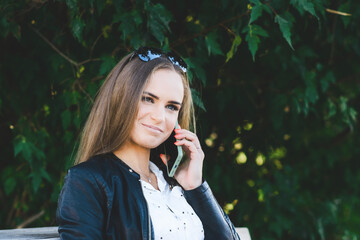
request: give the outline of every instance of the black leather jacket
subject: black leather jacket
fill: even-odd
[[[59,227],[58,231],[61,239],[96,239],[147,240],[154,239],[154,235],[146,201],[143,194],[140,181],[139,183],[140,176],[112,153],[96,156],[83,163],[76,165],[69,170],[58,201],[57,220]],[[205,239],[240,239],[227,215],[224,213],[214,197],[207,183],[203,181],[203,184],[194,190],[184,191],[184,195],[189,203],[201,220],[205,231]]]

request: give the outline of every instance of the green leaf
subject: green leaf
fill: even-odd
[[[44,159],[46,158],[45,153],[34,145],[32,143],[32,146],[33,152],[36,158],[40,160],[40,159]]]
[[[113,68],[116,64],[116,59],[115,61],[114,57],[107,55],[106,55],[102,57],[101,58],[102,63],[101,63],[99,71],[99,75],[105,75],[109,74],[109,73]]]
[[[305,11],[309,12],[309,13],[318,18],[318,17],[316,13],[314,8],[314,4],[307,0],[300,0],[298,1],[302,4],[301,5]]]
[[[308,12],[314,16],[319,20],[319,18],[316,13],[315,10],[314,5],[311,1],[307,0],[291,0],[290,3],[296,7],[300,7],[303,10],[307,12]],[[301,14],[301,10],[299,8],[300,12]]]
[[[65,132],[63,136],[63,140],[64,138],[65,143],[69,144],[73,142],[74,141],[73,137],[74,139],[74,134],[70,131],[65,131]]]
[[[323,93],[326,92],[330,84],[335,82],[335,77],[332,71],[328,72],[327,72],[325,76],[322,78],[320,80],[321,89]]]
[[[81,121],[80,115],[79,114],[75,114],[74,117],[73,121],[76,128],[79,129],[80,129]]]
[[[258,49],[258,46],[260,42],[260,37],[258,36],[267,37],[269,36],[267,32],[263,28],[259,26],[254,24],[255,25],[249,25],[244,28],[242,32],[243,33],[247,32],[246,38],[245,39],[248,43],[248,47],[252,55],[253,61],[255,61],[255,56]]]
[[[165,8],[162,4],[157,4],[153,5],[147,2],[145,4],[145,10],[147,10],[148,14],[148,22],[147,24],[150,31],[153,36],[154,36],[162,45],[165,38],[165,34],[166,32],[170,32],[170,29],[169,24],[172,19],[172,14],[167,10]]]
[[[269,37],[269,36],[266,30],[265,30],[261,27],[257,25],[253,24],[252,26],[251,24],[251,28],[252,34],[258,35],[264,37]]]
[[[357,112],[354,108],[350,107],[349,110],[349,115],[350,119],[354,122],[356,121],[357,113]]]
[[[65,0],[67,6],[71,9],[75,9],[77,6],[77,2],[79,1],[75,0]]]
[[[272,15],[273,13],[271,9],[268,5],[262,4],[263,10],[265,10],[268,14]]]
[[[145,43],[145,39],[143,38],[143,34],[140,33],[140,32],[136,32],[131,36],[130,41],[130,47],[131,45],[134,49],[138,49],[139,47],[144,45]]]
[[[21,36],[21,28],[20,26],[16,24],[17,25],[13,25],[15,26],[10,29],[10,30],[14,37],[18,40],[20,40]]]
[[[18,156],[19,153],[21,153],[25,160],[29,162],[30,164],[32,161],[32,143],[28,141],[27,140],[24,136],[19,135],[19,136],[16,137],[14,143],[14,155],[17,156]]]
[[[4,37],[4,38],[10,33],[18,40],[20,40],[21,36],[21,27],[17,24],[14,22],[9,22],[7,18],[5,17],[1,17],[0,20],[0,36]]]
[[[210,32],[205,38],[205,40],[209,56],[210,55],[223,55],[223,53],[219,44],[217,41],[217,36],[216,32]]]
[[[160,43],[161,44],[162,44],[165,38],[163,27],[154,21],[149,21],[149,26],[151,33]]]
[[[255,56],[258,49],[258,45],[260,42],[260,38],[255,33],[254,35],[252,31],[252,27],[253,26],[249,25],[249,29],[245,39],[248,43],[248,47],[252,55],[253,61],[255,61]]]
[[[96,6],[99,16],[105,8],[106,4],[110,1],[99,0],[96,0]]]
[[[31,150],[32,143],[27,141],[26,140],[23,144],[22,152],[21,152],[25,160],[30,163],[31,166],[33,160],[32,157],[32,148]]]
[[[71,122],[71,115],[70,111],[66,109],[66,110],[61,113],[62,124],[63,126],[63,130],[66,130],[69,126]]]
[[[0,19],[0,31],[1,29],[0,33],[3,38],[5,38],[7,35],[9,31],[9,22],[8,22],[6,17],[5,16],[1,16]]]
[[[42,167],[41,169],[40,167],[40,172],[42,177],[48,181],[51,182],[51,177],[50,176],[46,171],[46,169]]]
[[[137,32],[138,27],[142,24],[142,18],[139,12],[135,9],[129,13],[125,13],[121,15],[116,15],[114,18],[113,23],[120,22],[122,23],[119,26],[119,30],[121,33],[124,41],[128,38],[133,38],[133,35]]]
[[[80,100],[80,93],[77,91],[65,91],[62,96],[65,103],[66,108],[69,108],[73,106],[71,105],[78,105]]]
[[[293,45],[292,47],[291,36],[291,27],[292,27],[290,22],[281,17],[279,16],[281,15],[276,15],[275,18],[275,22],[278,23],[283,36],[293,50],[294,50]]]
[[[305,96],[310,103],[315,103],[319,98],[319,96],[315,85],[310,85],[312,86],[308,86],[305,91]]]
[[[41,173],[39,169],[35,168],[29,175],[30,179],[31,177],[33,189],[35,193],[37,192],[39,188],[42,181],[42,178]]]
[[[123,2],[123,0],[115,0],[117,1],[113,1],[113,3],[117,12],[120,14],[123,14],[121,13],[125,10],[126,12],[126,9],[122,6]]]
[[[261,4],[260,0],[250,0],[250,2],[256,5],[260,5]]]
[[[339,106],[342,113],[343,111],[343,113],[347,111],[348,105],[347,106],[348,99],[347,97],[341,96],[339,99]]]
[[[161,24],[169,31],[170,31],[170,29],[169,24],[172,19],[172,13],[165,9],[165,7],[161,4],[155,4],[152,8],[152,13],[154,17],[156,16],[157,21]]]
[[[227,62],[233,57],[236,52],[238,47],[241,43],[242,42],[242,38],[238,35],[237,34],[233,41],[231,48],[227,53],[226,55],[227,57],[225,62]]]
[[[8,177],[5,181],[4,185],[5,193],[7,196],[11,194],[15,188],[16,186],[16,179],[13,177]]]
[[[76,17],[72,22],[72,30],[73,34],[78,41],[81,42],[82,40],[82,35],[83,29],[85,25],[85,23],[79,18],[81,17]]]
[[[16,157],[23,149],[24,144],[23,140],[19,140],[21,141],[15,141],[14,146],[14,156]],[[21,138],[23,138],[22,136]]]
[[[263,8],[262,4],[258,4],[260,5],[256,5],[252,7],[250,17],[249,24],[251,24],[256,20],[262,15]]]
[[[304,79],[305,85],[306,83],[305,96],[306,100],[310,103],[315,103],[319,98],[319,97],[316,85],[316,72],[314,71],[309,71],[305,73],[303,77]]]
[[[192,72],[194,72],[197,77],[198,78],[199,78],[204,86],[206,85],[206,73],[203,67],[203,64],[199,58],[194,57],[192,58],[186,58],[184,59],[188,65],[189,70],[195,70],[193,71],[189,71],[190,78],[192,81]]]
[[[171,50],[169,43],[169,41],[168,37],[165,37],[164,43],[162,47],[163,50],[167,52],[170,52]]]
[[[331,99],[328,99],[327,102],[328,113],[327,114],[325,117],[325,119],[328,119],[332,117],[336,114],[336,106]]]
[[[198,93],[195,89],[191,88],[191,92],[194,104],[199,107],[204,111],[206,112],[206,109],[202,100],[200,96],[199,91]]]
[[[95,96],[95,95],[98,90],[99,86],[98,84],[93,82],[89,82],[86,87],[86,90],[90,96]]]

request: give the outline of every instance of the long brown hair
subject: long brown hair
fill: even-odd
[[[122,59],[112,70],[109,74],[99,90],[93,106],[82,132],[79,147],[77,151],[74,165],[86,161],[91,157],[99,154],[112,152],[120,148],[128,139],[138,111],[138,107],[142,94],[150,75],[158,69],[169,69],[177,72],[181,77],[183,81],[184,91],[184,97],[179,114],[178,121],[181,127],[186,129],[195,130],[195,123],[194,110],[189,83],[187,76],[178,66],[174,65],[164,56],[157,58],[147,62],[142,61],[136,57],[130,61],[131,53]]]

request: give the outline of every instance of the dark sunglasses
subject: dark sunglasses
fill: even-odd
[[[146,62],[150,61],[157,58],[160,58],[162,55],[167,57],[172,63],[173,64],[181,68],[181,69],[185,74],[187,71],[187,65],[184,60],[177,55],[171,52],[165,52],[160,49],[149,47],[142,47],[134,51],[130,57],[129,60],[130,61],[135,57],[137,56],[141,61]]]

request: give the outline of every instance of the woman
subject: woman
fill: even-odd
[[[216,201],[206,181],[202,180],[202,172],[204,155],[197,136],[189,130],[192,121],[195,126],[191,93],[186,73],[186,64],[182,59],[172,54],[167,54],[158,49],[150,48],[140,48],[122,59],[113,69],[100,89],[85,126],[76,158],[76,165],[69,170],[58,202],[57,217],[61,239],[217,239],[239,239],[233,225]],[[182,128],[175,130],[176,145],[182,147],[187,157],[177,170],[173,179],[168,176],[165,164],[170,159],[162,153],[162,145],[169,137],[178,121]]]

